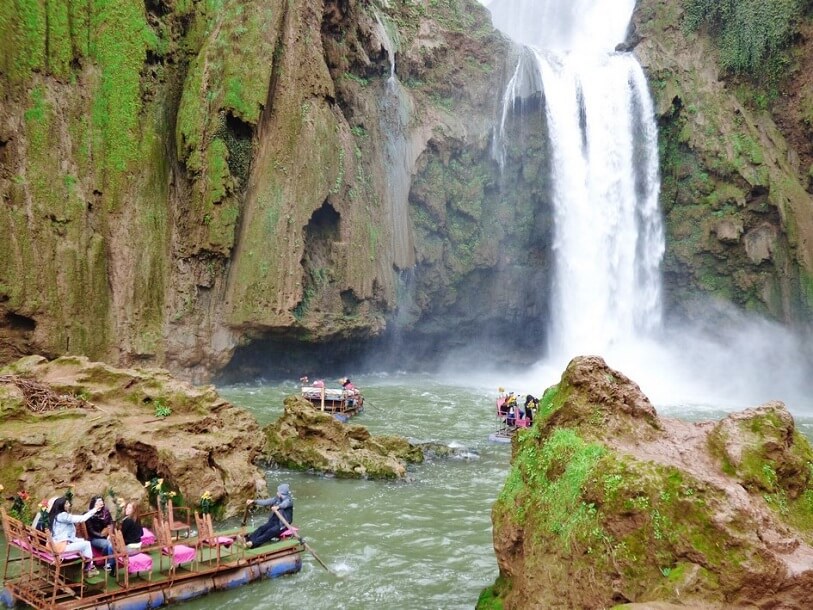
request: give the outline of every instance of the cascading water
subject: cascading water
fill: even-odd
[[[503,116],[496,151],[502,165],[505,161],[500,138],[504,138],[505,122],[512,106],[531,93],[543,93],[550,142],[555,226],[555,271],[548,345],[551,360],[561,363],[578,354],[603,353],[660,327],[661,315],[659,266],[664,250],[658,199],[659,186],[657,136],[652,105],[641,67],[631,54],[614,52],[615,46],[624,39],[635,1],[591,0],[563,3],[556,0],[497,0],[490,5],[495,25],[530,48],[522,55],[504,96]]]
[[[503,113],[494,141],[494,156],[503,168],[506,162],[506,122],[522,100],[538,95],[543,99],[550,142],[555,265],[548,338],[548,358],[512,381],[517,386],[535,387],[554,383],[571,357],[582,354],[597,354],[638,382],[656,405],[668,406],[710,408],[749,406],[777,398],[808,412],[812,411],[809,339],[769,321],[745,315],[719,303],[707,303],[707,311],[692,325],[662,324],[660,264],[664,251],[664,234],[658,204],[659,183],[657,137],[653,108],[641,67],[632,54],[614,51],[617,44],[624,41],[636,0],[485,0],[499,29],[526,46],[503,96]]]

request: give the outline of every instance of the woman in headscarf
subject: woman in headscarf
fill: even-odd
[[[116,562],[112,545],[109,538],[113,528],[113,519],[101,496],[93,496],[89,505],[89,509],[97,508],[97,512],[87,522],[87,529],[90,540],[91,546],[99,549],[106,556],[105,569],[115,574]]]
[[[267,522],[243,539],[241,535],[237,541],[249,548],[255,548],[278,537],[287,527],[273,511]],[[264,499],[247,500],[247,505],[254,503],[260,506],[276,507],[289,524],[293,519],[293,499],[291,495],[290,488],[287,483],[283,483],[278,486],[276,495],[272,498]]]

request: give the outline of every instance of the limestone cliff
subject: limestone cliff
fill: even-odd
[[[657,107],[661,140],[662,204],[667,223],[667,246],[664,282],[672,310],[693,316],[693,304],[700,295],[711,295],[786,322],[809,323],[813,306],[813,197],[809,173],[813,159],[810,72],[813,43],[810,18],[802,14],[803,3],[744,3],[736,13],[736,21],[720,34],[718,23],[702,20],[702,8],[714,5],[697,0],[643,0],[636,9],[633,45],[648,72]],[[754,54],[771,51],[771,35],[780,36],[789,49],[770,63]],[[747,60],[750,74],[734,69]],[[731,56],[736,52],[743,54],[741,60]],[[750,44],[758,49],[738,48]]]
[[[492,511],[494,541],[500,572],[497,582],[482,594],[477,608],[604,608],[635,601],[640,608],[679,607],[703,608],[808,607],[813,603],[813,520],[813,481],[810,470],[813,452],[782,403],[772,403],[715,421],[693,423],[660,417],[636,384],[595,356],[571,360],[558,385],[546,391],[533,427],[513,438],[511,471]]]
[[[426,259],[432,272],[424,276],[418,312],[465,303],[469,293],[451,296],[439,279],[471,291],[480,283],[465,280],[497,260],[496,250],[512,229],[490,232],[489,222],[509,227],[521,224],[508,205],[500,213],[482,208],[496,175],[487,145],[502,85],[508,44],[492,30],[486,9],[468,0],[398,3],[344,0],[174,2],[119,2],[81,6],[70,1],[21,5],[5,0],[0,6],[0,96],[0,196],[4,203],[0,215],[0,361],[33,352],[49,354],[80,353],[118,363],[160,363],[195,379],[206,378],[229,362],[236,345],[267,337],[309,343],[346,339],[366,340],[381,333],[396,308],[399,273]],[[429,191],[447,171],[457,182],[440,197]],[[416,196],[426,206],[408,204],[413,174],[425,176]],[[462,308],[469,322],[490,308]]]

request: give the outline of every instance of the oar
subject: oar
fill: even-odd
[[[244,513],[241,524],[241,527],[245,527],[247,522],[248,517],[251,505],[252,504],[247,504]]]
[[[319,557],[316,553],[298,533],[295,534],[299,541],[312,555],[323,568],[333,575],[337,576]],[[272,506],[271,509],[286,527],[293,532],[296,531],[280,512],[276,506]]]

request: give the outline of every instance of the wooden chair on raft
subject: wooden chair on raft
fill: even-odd
[[[43,532],[28,526],[23,526],[30,536],[31,552],[36,565],[34,571],[51,583],[51,604],[56,604],[60,598],[71,598],[77,595],[81,597],[84,593],[86,585],[86,575],[84,567],[84,558],[77,552],[59,552],[57,544],[53,541],[49,529]],[[68,577],[68,569],[74,573],[73,577]]]
[[[35,565],[32,550],[32,536],[27,527],[21,521],[8,515],[4,508],[0,506],[0,518],[6,543],[5,548],[6,553],[5,570],[1,577],[4,582],[11,577],[9,569],[13,561],[20,561],[19,576],[29,580],[33,578]]]
[[[177,566],[185,564],[190,564],[190,569],[194,570],[197,558],[197,550],[190,546],[173,541],[169,523],[164,521],[157,517],[153,522],[153,526],[157,538],[157,542],[160,548],[159,559],[159,570],[163,570],[163,561],[165,557],[169,559],[169,574],[173,576]]]
[[[181,535],[188,538],[191,532],[190,510],[185,507],[175,507],[171,499],[167,501],[164,514],[162,517],[168,523],[172,538],[179,539]],[[176,511],[182,518],[176,518]]]
[[[125,589],[129,588],[129,578],[130,574],[140,575],[143,571],[147,573],[147,580],[151,580],[152,575],[153,561],[149,554],[140,552],[130,555],[120,530],[116,530],[111,538],[117,563],[116,582],[121,585],[120,579],[123,577],[124,582],[123,587]]]
[[[211,515],[207,513],[203,514],[196,512],[194,513],[196,525],[198,532],[198,547],[200,554],[200,561],[210,561],[214,558],[218,567],[223,557],[234,555],[237,548],[238,548],[233,537],[217,535],[213,527]]]

